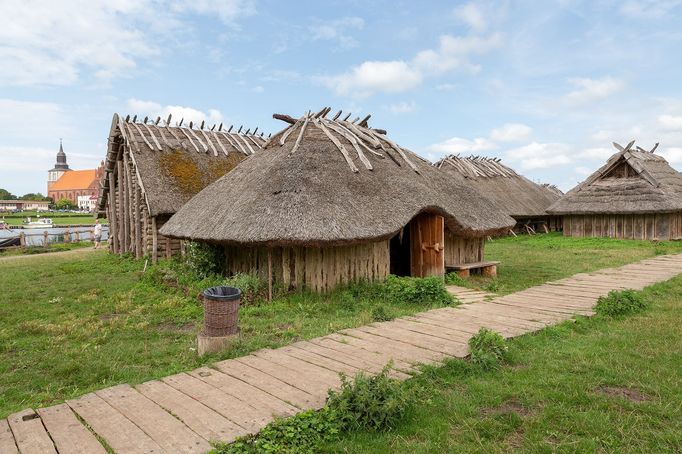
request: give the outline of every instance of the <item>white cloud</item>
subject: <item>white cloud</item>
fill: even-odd
[[[37,85],[67,85],[76,83],[85,76],[91,76],[100,81],[127,75],[137,68],[140,61],[151,60],[178,41],[178,34],[187,30],[181,18],[184,13],[215,15],[227,23],[240,15],[249,14],[251,2],[236,0],[182,2],[178,0],[167,3],[156,0],[112,0],[105,2],[86,0],[71,0],[67,2],[56,2],[52,0],[35,0],[31,1],[4,1],[1,8],[4,19],[0,32],[0,84],[28,86]]]
[[[669,130],[678,130],[682,129],[682,116],[664,115],[658,116],[658,122],[660,126],[664,129]]]
[[[493,129],[490,135],[491,139],[498,142],[520,142],[528,139],[532,133],[532,128],[526,125],[517,123],[508,123],[499,128]]]
[[[621,14],[634,19],[641,20],[644,18],[649,19],[660,19],[669,14],[671,10],[682,5],[682,1],[678,0],[629,0],[622,3],[620,10]]]
[[[57,104],[44,102],[31,102],[0,98],[0,135],[3,139],[4,144],[11,142],[26,144],[34,143],[37,135],[43,138],[50,138],[58,144],[58,138],[68,136],[75,131],[65,120],[65,114],[62,108]]]
[[[436,86],[436,90],[441,91],[447,92],[452,91],[457,87],[453,84],[447,83],[443,83],[445,84],[440,84]]]
[[[483,12],[477,4],[470,2],[455,9],[455,16],[474,30],[479,32],[484,30],[487,26],[487,22]]]
[[[515,149],[507,150],[506,155],[507,159],[512,162],[518,162],[522,170],[543,169],[567,164],[571,162],[569,154],[569,146],[561,143],[543,143],[533,142],[529,144]]]
[[[428,151],[447,154],[470,153],[494,150],[499,147],[495,143],[486,138],[477,138],[470,140],[458,137],[453,137],[442,142],[432,145],[427,148]]]
[[[682,165],[682,147],[669,147],[663,149],[659,154],[665,158],[670,164],[675,165]]]
[[[403,101],[398,103],[389,105],[388,108],[392,113],[397,114],[409,113],[415,111],[417,107],[417,105],[414,101],[408,102]]]
[[[594,171],[595,170],[586,167],[580,166],[574,169],[576,173],[577,174],[583,176],[583,177],[591,175]]]
[[[258,85],[258,86],[253,87],[252,90],[255,93],[263,93],[265,90],[263,86]]]
[[[424,50],[417,53],[412,61],[399,60],[387,61],[366,61],[344,73],[333,76],[317,77],[319,81],[341,96],[350,96],[360,98],[366,97],[379,92],[390,93],[403,92],[411,89],[421,84],[425,76],[434,76],[457,70],[479,71],[480,67],[471,63],[468,58],[472,55],[486,53],[501,45],[502,40],[500,34],[494,34],[487,37],[468,36],[464,37],[456,37],[449,35],[444,35],[440,37],[438,48]]]
[[[358,42],[349,34],[351,30],[360,30],[364,28],[365,23],[363,19],[359,17],[345,17],[337,20],[320,22],[309,27],[313,40],[325,40],[336,41],[343,48],[350,48],[358,46]]]
[[[148,116],[155,120],[159,115],[162,119],[166,119],[170,113],[175,122],[184,119],[184,125],[191,121],[195,123],[200,123],[204,121],[209,124],[219,123],[224,121],[223,115],[219,110],[211,109],[205,112],[189,107],[173,105],[162,106],[161,104],[154,102],[135,99],[128,99],[128,107],[131,111],[131,115],[138,115],[138,118]]]
[[[600,79],[580,78],[569,79],[569,82],[576,88],[565,97],[567,102],[572,105],[578,105],[585,104],[605,98],[621,90],[625,87],[625,83],[621,80],[610,77],[605,77]]]
[[[377,92],[385,92],[389,93],[402,92],[413,88],[422,82],[422,74],[403,61],[367,61],[355,67],[349,72],[335,76],[322,78],[323,83],[334,90],[338,95],[362,98]]]
[[[587,148],[582,151],[577,156],[581,158],[590,159],[604,161],[607,159],[617,151],[615,148],[603,147],[595,147],[591,148]]]

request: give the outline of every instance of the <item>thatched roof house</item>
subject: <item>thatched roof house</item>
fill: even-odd
[[[227,245],[228,272],[267,272],[267,263],[274,261],[274,276],[288,286],[306,285],[319,290],[329,289],[338,284],[359,279],[381,279],[390,272],[417,275],[443,274],[445,234],[462,241],[463,252],[473,255],[472,260],[482,260],[483,237],[508,229],[513,222],[474,190],[454,183],[425,160],[396,144],[385,135],[367,126],[366,121],[354,122],[339,119],[340,113],[327,120],[328,108],[316,114],[305,116],[297,120],[283,117],[292,124],[269,140],[263,150],[202,191],[176,213],[161,230],[164,235]],[[410,245],[416,248],[410,261]]]
[[[116,253],[133,253],[138,257],[150,254],[155,261],[158,254],[169,255],[180,249],[182,243],[160,236],[158,231],[168,218],[199,191],[232,169],[241,161],[260,149],[265,139],[249,132],[223,130],[222,125],[205,128],[203,122],[198,128],[190,122],[183,126],[183,121],[176,125],[170,125],[171,119],[150,121],[146,118],[140,122],[114,114],[108,140],[108,148],[97,208],[100,216],[108,216],[110,227],[110,249]]]
[[[650,151],[634,146],[634,141],[624,147],[613,143],[619,151],[610,157],[604,165],[551,206],[548,211],[553,214],[564,216],[564,236],[600,236],[631,239],[682,239],[682,177],[662,156],[654,154],[658,144]]]
[[[451,155],[441,159],[434,165],[456,180],[475,189],[495,203],[499,210],[508,214],[517,221],[517,227],[523,227],[527,226],[532,229],[540,228],[550,230],[560,229],[560,219],[548,215],[546,209],[562,195],[561,191],[554,186],[537,184],[526,178],[500,162],[499,158],[475,157],[462,157]]]

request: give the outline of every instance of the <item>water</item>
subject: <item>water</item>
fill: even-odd
[[[81,242],[87,240],[92,241],[92,236],[93,227],[63,228],[31,229],[20,229],[0,230],[0,239],[10,238],[19,236],[22,231],[25,234],[27,246],[42,246],[44,243],[44,231],[48,231],[48,239],[49,243],[60,243],[64,242],[64,233],[67,229],[71,234],[71,241],[75,241],[74,234],[78,230]],[[102,241],[107,240],[108,236],[108,226],[104,225],[102,229]]]

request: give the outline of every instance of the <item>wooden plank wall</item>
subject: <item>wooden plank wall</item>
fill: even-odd
[[[447,228],[445,231],[445,267],[450,266],[468,263],[479,262],[484,260],[484,256],[485,238],[467,238],[457,237],[451,233]]]
[[[225,247],[227,275],[240,273],[255,274],[266,281],[268,277],[268,252],[271,252],[273,281],[287,288],[305,288],[316,291],[328,291],[338,286],[362,280],[372,281],[385,279],[389,273],[389,240],[348,246],[341,246],[321,248],[313,247],[277,247],[273,248],[230,246]]]
[[[661,240],[682,239],[682,212],[672,213],[642,214],[634,215],[570,215],[564,216],[564,235],[575,237],[604,237],[622,239],[655,240]]]
[[[122,144],[118,144],[118,153],[115,166],[109,172],[109,182],[110,192],[107,201],[107,216],[109,221],[111,240],[109,244],[111,252],[119,254],[131,254],[138,258],[149,255],[155,263],[159,257],[168,257],[182,251],[182,244],[181,240],[166,238],[157,232],[171,216],[162,214],[153,219],[147,209],[143,190],[138,181],[137,170],[130,155],[129,150]]]

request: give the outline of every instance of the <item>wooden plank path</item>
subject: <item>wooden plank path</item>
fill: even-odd
[[[682,254],[656,257],[620,267],[579,274],[508,295],[493,298],[487,293],[451,286],[447,289],[465,303],[455,308],[445,307],[394,320],[351,329],[276,349],[263,349],[244,357],[228,360],[132,387],[124,384],[104,389],[58,405],[37,410],[27,409],[0,421],[0,453],[105,453],[107,448],[117,453],[203,453],[209,450],[211,441],[229,442],[240,436],[258,431],[276,417],[286,417],[307,409],[318,409],[324,405],[328,389],[340,386],[339,372],[351,376],[361,371],[377,374],[390,359],[394,365],[391,376],[403,380],[418,372],[418,364],[434,364],[449,358],[464,358],[468,353],[468,341],[482,326],[494,330],[509,338],[532,332],[580,315],[592,315],[596,299],[614,289],[639,289],[671,278],[682,272]]]
[[[495,297],[496,295],[478,290],[473,289],[465,287],[451,285],[446,286],[447,291],[458,299],[462,303],[466,304],[485,301],[489,300]]]

